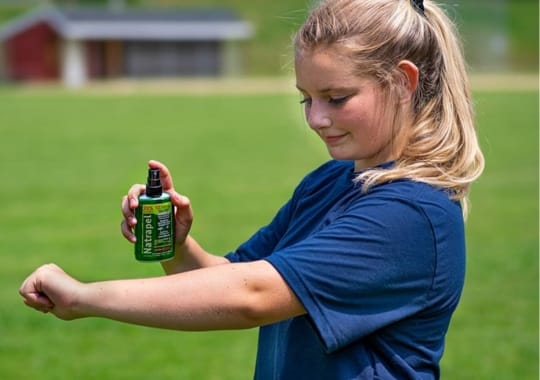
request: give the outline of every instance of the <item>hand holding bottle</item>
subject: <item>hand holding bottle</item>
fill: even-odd
[[[172,178],[168,169],[165,165],[157,161],[151,160],[149,163],[149,169],[159,169],[162,190],[170,195],[171,201],[175,208],[175,235],[177,244],[183,244],[190,232],[193,219],[193,214],[190,202],[188,198],[179,194],[175,191]],[[139,205],[139,197],[146,192],[146,186],[142,184],[135,184],[129,190],[127,195],[122,198],[122,207],[123,219],[121,225],[122,233],[126,239],[134,243],[136,242],[136,237],[134,231],[138,221],[135,215],[135,211]]]

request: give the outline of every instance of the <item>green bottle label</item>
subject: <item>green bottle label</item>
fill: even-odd
[[[162,201],[159,203],[151,203],[145,204],[143,199],[140,199],[141,204],[136,211],[137,224],[136,231],[137,241],[135,247],[135,255],[137,260],[144,261],[158,261],[170,258],[174,255],[174,208],[170,201]]]

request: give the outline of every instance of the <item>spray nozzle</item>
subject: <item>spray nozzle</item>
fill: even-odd
[[[160,178],[160,173],[159,169],[154,169],[150,168],[148,171],[148,175],[146,189],[146,195],[150,197],[158,197],[162,195],[162,186]]]

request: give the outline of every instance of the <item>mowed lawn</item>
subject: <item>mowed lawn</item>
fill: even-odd
[[[66,322],[26,309],[16,291],[24,277],[42,263],[55,262],[82,281],[160,275],[159,265],[136,263],[131,246],[120,234],[120,200],[131,184],[145,181],[148,159],[165,161],[173,173],[177,189],[191,198],[195,212],[194,236],[210,250],[223,255],[246,239],[259,227],[268,222],[304,174],[327,159],[325,150],[304,124],[298,96],[287,94],[265,95],[97,95],[59,91],[21,91],[0,89],[1,230],[0,235],[0,379],[174,379],[229,380],[251,379],[256,349],[256,330],[195,333],[172,332],[95,319]],[[471,215],[467,224],[469,251],[467,281],[462,301],[450,329],[442,370],[442,379],[537,379],[538,362],[538,92],[484,93],[476,93],[480,138],[487,160],[486,173],[473,188]]]

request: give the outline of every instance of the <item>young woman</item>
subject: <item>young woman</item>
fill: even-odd
[[[207,253],[189,234],[193,216],[189,199],[175,191],[169,169],[154,160],[148,165],[160,169],[165,190],[171,194],[176,208],[177,255],[163,264],[167,277],[88,283],[79,282],[54,265],[43,266],[26,279],[20,291],[27,305],[66,320],[85,317],[103,317],[130,323],[179,330],[239,329],[260,326],[255,379],[439,379],[439,364],[450,319],[458,303],[463,286],[465,266],[464,219],[469,188],[484,167],[474,128],[471,99],[461,50],[452,24],[435,2],[402,0],[324,0],[313,10],[295,37],[295,68],[297,84],[310,128],[321,137],[332,159],[309,174],[300,182],[290,200],[279,210],[273,220],[225,258]],[[145,191],[144,185],[134,185],[122,202],[124,236],[132,242],[138,196]]]

